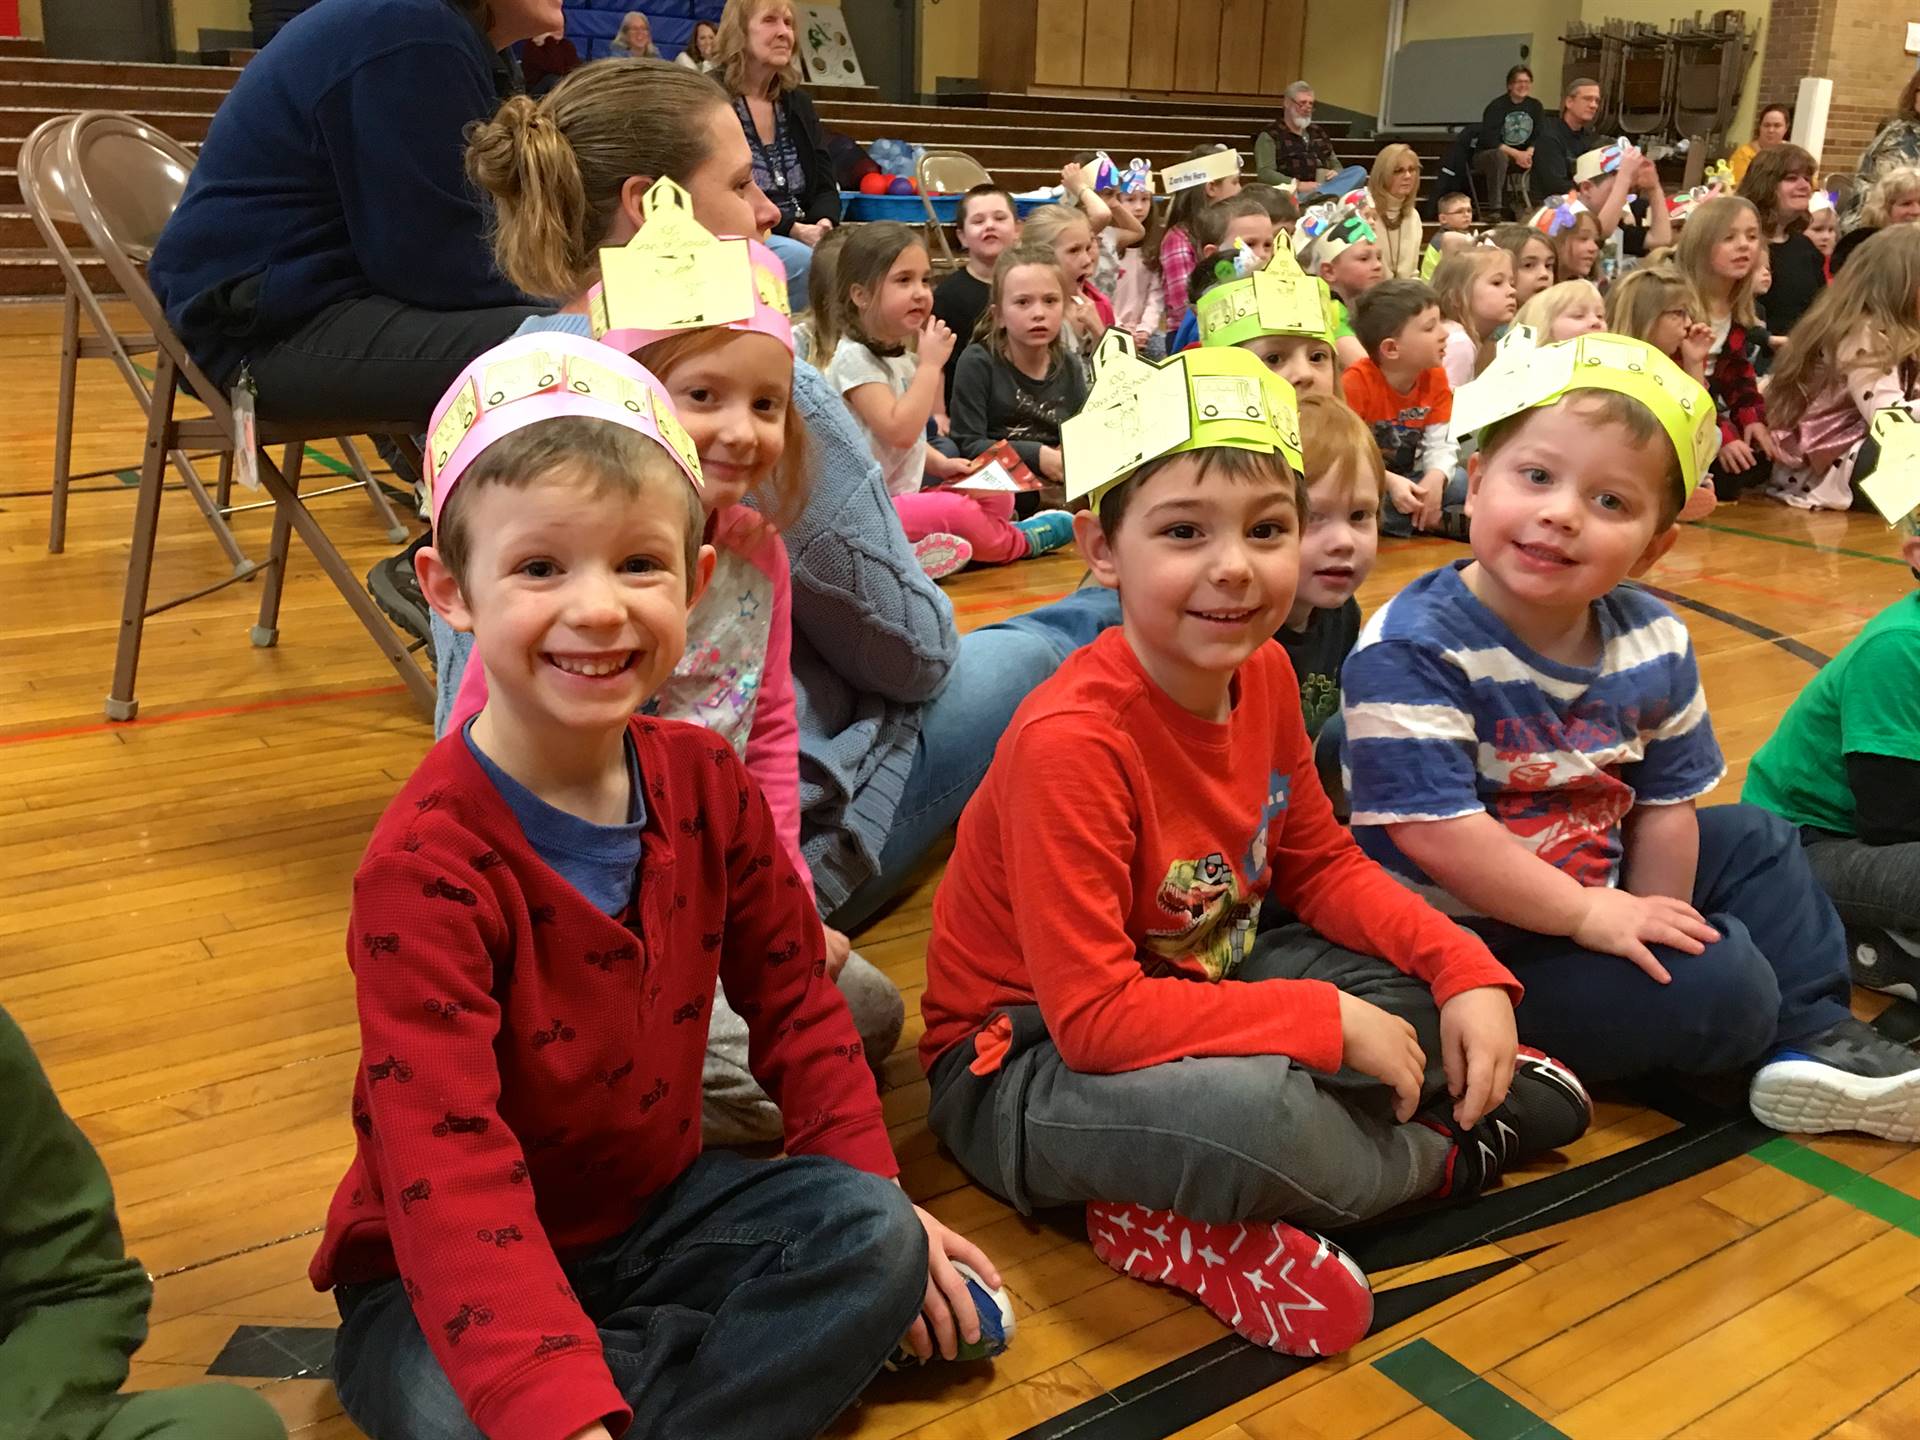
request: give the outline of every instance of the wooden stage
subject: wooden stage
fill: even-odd
[[[184,1384],[217,1367],[263,1389],[303,1440],[356,1437],[323,1378],[333,1307],[304,1278],[326,1201],[352,1149],[347,1104],[358,1039],[343,945],[349,878],[375,817],[429,744],[429,729],[319,570],[296,544],[278,649],[249,647],[256,587],[243,584],[150,622],[134,725],[103,723],[133,492],[112,475],[74,494],[67,554],[45,553],[58,310],[0,308],[0,437],[1,892],[0,999],[22,1024],[113,1176],[130,1247],[158,1278],[151,1337],[133,1368],[135,1387]],[[1908,1440],[1920,1423],[1920,1153],[1867,1139],[1784,1142],[1748,1121],[1735,1096],[1607,1097],[1591,1132],[1559,1162],[1534,1166],[1476,1205],[1352,1239],[1378,1290],[1382,1328],[1349,1355],[1307,1366],[1246,1347],[1185,1297],[1116,1276],[1091,1254],[1074,1213],[1027,1221],[966,1183],[923,1128],[926,1089],[913,1052],[934,866],[915,890],[855,942],[906,991],[911,1016],[884,1100],[911,1191],[997,1258],[1020,1310],[1017,1345],[996,1364],[882,1378],[833,1434],[846,1437],[1294,1440],[1522,1439]],[[1913,582],[1876,521],[1747,502],[1689,529],[1651,581],[1674,596],[1696,639],[1730,773],[1717,798],[1735,798],[1748,758],[1814,668]],[[950,590],[966,628],[1065,593],[1080,572],[1064,558],[960,577]],[[78,466],[138,465],[140,420],[115,373],[83,366]],[[226,570],[184,494],[166,496],[156,596],[211,582]],[[343,495],[319,510],[359,571],[391,549],[364,500]],[[1369,610],[1457,546],[1390,541],[1362,598]],[[255,513],[236,527],[251,553],[264,554],[268,520]],[[1901,1006],[1881,1023],[1920,1034],[1920,1014]]]

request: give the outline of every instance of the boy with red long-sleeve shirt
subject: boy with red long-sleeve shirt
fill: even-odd
[[[1301,515],[1297,410],[1291,388],[1249,352],[1228,347],[1184,352],[1158,368],[1182,372],[1174,389],[1127,354],[1106,353],[1088,405],[1066,433],[1068,486],[1098,506],[1076,517],[1077,540],[1098,581],[1119,590],[1124,622],[1072,658],[1018,710],[967,813],[933,913],[921,1054],[931,1080],[929,1123],[973,1177],[1021,1209],[1084,1202],[1094,1249],[1119,1270],[1188,1289],[1248,1338],[1290,1353],[1334,1353],[1362,1337],[1372,1316],[1366,1279],[1342,1252],[1290,1223],[1351,1224],[1423,1196],[1470,1197],[1518,1157],[1573,1140],[1590,1119],[1584,1090],[1558,1063],[1516,1048],[1513,1007],[1521,988],[1478,940],[1396,885],[1337,825],[1318,780],[1289,660],[1270,638],[1294,599]],[[1114,478],[1091,453],[1130,407],[1131,435],[1189,437]],[[1254,935],[1269,889],[1305,923]],[[1154,409],[1187,404],[1172,423]]]
[[[340,1305],[335,1378],[346,1413],[375,1440],[488,1435],[493,1440],[606,1440],[614,1434],[760,1437],[822,1430],[890,1357],[904,1332],[920,1354],[981,1330],[957,1256],[997,1282],[983,1254],[907,1202],[853,1022],[825,971],[821,931],[764,801],[729,746],[698,726],[633,717],[683,653],[686,617],[715,563],[702,538],[698,462],[657,381],[625,355],[581,338],[549,333],[510,340],[476,360],[442,402],[430,438],[436,544],[419,558],[423,593],[460,630],[472,629],[491,691],[484,710],[436,744],[381,819],[356,877],[350,942],[364,1051],[351,1105],[359,1151],[336,1192],[310,1278]],[[701,1070],[717,980],[750,1030],[750,1070],[784,1110],[786,1160],[701,1153]]]

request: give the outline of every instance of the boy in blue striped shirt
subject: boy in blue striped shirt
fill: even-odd
[[[1621,582],[1645,573],[1675,542],[1674,519],[1717,449],[1712,403],[1702,389],[1650,345],[1605,333],[1537,349],[1524,331],[1457,401],[1456,427],[1482,434],[1470,471],[1473,557],[1420,577],[1373,617],[1342,673],[1354,831],[1365,852],[1479,934],[1527,986],[1515,1016],[1523,1043],[1548,1049],[1592,1081],[1660,1072],[1711,1073],[1757,1068],[1748,1095],[1757,1118],[1784,1131],[1856,1129],[1902,1141],[1920,1140],[1920,1057],[1851,1016],[1844,934],[1788,823],[1751,806],[1695,807],[1725,773],[1685,626],[1649,593]]]

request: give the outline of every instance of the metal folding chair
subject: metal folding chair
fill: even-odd
[[[963,194],[976,185],[993,183],[989,172],[966,152],[949,149],[923,150],[916,164],[916,177],[930,235],[949,266],[956,260],[943,223],[939,218],[931,202],[934,194]]]
[[[177,598],[149,605],[149,590],[163,483],[169,456],[199,449],[231,457],[236,445],[234,417],[226,395],[203,374],[171,327],[140,266],[178,196],[177,159],[150,128],[125,115],[86,111],[55,137],[55,159],[71,210],[120,291],[137,309],[157,348],[114,677],[105,709],[109,720],[131,720],[139,709],[134,690],[144,623],[149,616],[223,588],[243,577],[235,575]],[[292,531],[298,533],[424,712],[433,712],[434,688],[299,494],[299,460],[307,442],[354,434],[389,434],[419,462],[406,426],[343,419],[296,424],[263,421],[257,428],[255,464],[275,514],[253,643],[263,647],[277,643],[279,607]],[[207,417],[182,418],[174,412],[182,392],[206,407]],[[378,495],[391,534],[403,539],[405,533]],[[288,446],[285,470],[274,463],[270,450]],[[334,489],[361,488],[360,480]]]

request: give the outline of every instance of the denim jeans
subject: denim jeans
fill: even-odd
[[[953,826],[987,770],[999,740],[1018,705],[1072,653],[1121,619],[1117,592],[1100,588],[1078,590],[1047,606],[964,635],[946,686],[924,707],[912,768],[874,874],[826,919],[833,927],[850,932],[858,928],[903,887],[922,859]]]
[[[1710,1075],[1750,1067],[1776,1047],[1811,1038],[1848,1016],[1849,969],[1841,922],[1810,867],[1793,825],[1755,806],[1727,805],[1700,809],[1700,853],[1692,904],[1723,937],[1696,957],[1656,945],[1652,950],[1673,978],[1662,986],[1627,959],[1580,949],[1563,937],[1490,938],[1491,949],[1527,988],[1515,1016],[1521,1040],[1563,1060],[1587,1083],[1621,1080],[1660,1071]]]
[[[799,316],[810,307],[809,277],[813,254],[812,249],[801,241],[788,236],[769,234],[766,243],[783,264],[788,280],[789,302],[793,316]]]
[[[608,1367],[635,1414],[628,1435],[647,1440],[777,1440],[814,1436],[854,1401],[887,1359],[918,1311],[927,1278],[927,1239],[904,1192],[889,1182],[821,1157],[756,1162],[728,1152],[708,1152],[654,1199],[633,1229],[563,1267],[579,1302],[598,1329]],[[428,1345],[399,1279],[336,1291],[342,1318],[335,1351],[336,1385],[345,1413],[374,1440],[482,1440]]]
[[[1920,842],[1875,846],[1854,837],[1840,836],[1808,828],[1801,831],[1808,862],[1847,927],[1876,927],[1908,936],[1920,936]]]
[[[1049,1036],[1037,1005],[1004,1007],[1013,1025],[1012,1043],[998,1068],[984,1077],[973,1073],[974,1045],[962,1041],[932,1066],[928,1124],[972,1178],[1022,1211],[1096,1200],[1136,1203],[1213,1223],[1286,1220],[1319,1227],[1354,1224],[1435,1190],[1441,1183],[1449,1141],[1422,1123],[1395,1123],[1390,1090],[1353,1070],[1318,1074],[1279,1054],[1190,1058],[1110,1075],[1070,1069]],[[1438,1012],[1428,985],[1380,959],[1345,951],[1298,923],[1260,933],[1235,982],[1318,979],[1367,1000],[1412,1024],[1428,1061],[1422,1103],[1445,1096]]]

